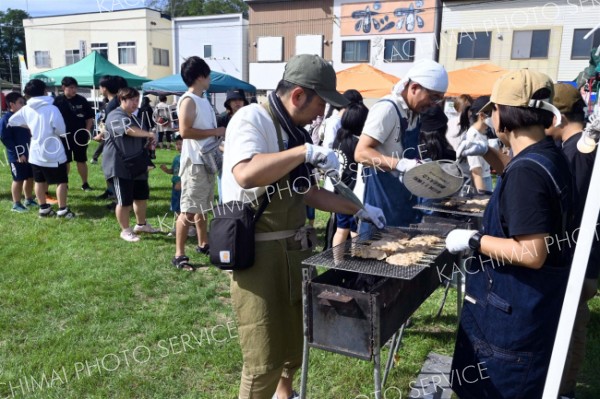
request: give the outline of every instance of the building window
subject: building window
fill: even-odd
[[[156,65],[165,66],[169,66],[169,51],[164,49],[153,48],[153,64]]]
[[[359,62],[368,62],[369,60],[370,41],[366,40],[361,41],[342,41],[342,62],[346,63]]]
[[[575,29],[574,31],[572,48],[571,59],[589,59],[592,49],[600,46],[600,30],[598,30],[590,37],[585,40],[583,38],[591,29]]]
[[[456,59],[490,59],[491,37],[489,32],[462,32],[458,34],[458,42]]]
[[[65,65],[69,65],[73,64],[77,62],[81,59],[80,50],[78,49],[76,50],[66,50],[65,53]]]
[[[385,40],[384,49],[384,62],[414,62],[415,46],[415,39],[393,39],[391,40]]]
[[[548,53],[550,34],[550,30],[531,30],[527,31],[516,31],[513,33],[512,54],[512,59],[525,59],[542,58],[540,59],[548,58]]]
[[[118,42],[118,64],[136,64],[136,42]]]
[[[97,52],[106,59],[108,59],[108,43],[91,43],[91,50]]]
[[[212,57],[212,45],[204,45],[204,56],[203,58],[207,59]]]
[[[35,66],[39,68],[50,68],[51,66],[50,60],[50,56],[48,51],[34,51],[35,61]]]

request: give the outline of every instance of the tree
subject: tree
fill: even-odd
[[[0,77],[7,80],[15,83],[20,82],[18,55],[20,53],[25,54],[25,38],[23,25],[22,23],[23,19],[30,18],[29,14],[25,11],[18,9],[13,9],[9,8],[4,12],[0,11]]]
[[[247,14],[248,7],[243,0],[148,0],[148,7],[157,9],[166,14],[168,14],[172,17],[194,16],[222,14],[239,13]]]

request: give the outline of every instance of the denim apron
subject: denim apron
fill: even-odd
[[[421,213],[413,208],[417,203],[417,197],[411,194],[399,180],[397,173],[384,171],[371,167],[365,167],[363,171],[365,186],[363,203],[381,208],[386,219],[386,226],[407,226],[412,223],[418,223],[421,217]],[[408,122],[406,118],[402,117],[396,104],[390,100],[380,100],[392,103],[396,110],[400,123],[400,131],[398,135],[397,142],[401,141],[404,154],[399,154],[407,158],[414,159],[418,157],[418,151],[420,127],[420,123],[408,130]],[[374,225],[362,221],[359,227],[359,234],[366,234]]]
[[[545,265],[538,270],[499,262],[476,252],[467,273],[465,298],[461,315],[450,378],[452,389],[462,399],[502,398],[519,399],[540,399],[542,395],[568,277],[569,268]],[[502,228],[499,207],[505,180],[513,163],[527,161],[534,167],[544,169],[553,180],[557,192],[552,194],[561,196],[561,208],[568,211],[567,191],[555,165],[541,154],[529,153],[509,165],[492,196],[484,214],[483,225],[483,234],[507,238]],[[566,218],[563,218],[564,231]]]

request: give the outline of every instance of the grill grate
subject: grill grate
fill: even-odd
[[[452,215],[461,216],[465,216],[481,218],[483,217],[483,211],[479,212],[474,212],[466,211],[458,209],[459,206],[466,205],[466,201],[473,199],[488,199],[489,201],[490,195],[470,195],[468,196],[454,196],[446,198],[445,201],[449,200],[453,201],[457,204],[452,206],[443,205],[440,203],[435,204],[427,205],[418,204],[413,207],[414,209],[430,211],[444,213]]]
[[[367,246],[363,241],[369,239],[379,239],[378,235],[377,232],[369,236],[360,236],[307,259],[303,263],[308,265],[348,271],[376,276],[411,280],[423,270],[431,265],[435,260],[445,249],[444,244],[429,247],[424,256],[419,261],[412,265],[408,266],[397,266],[386,263],[385,260],[365,259],[351,256],[351,250],[361,246],[365,247]],[[408,234],[412,237],[416,235],[428,234],[442,236],[447,235],[447,228],[434,228],[400,227],[389,227],[385,230],[398,229]]]

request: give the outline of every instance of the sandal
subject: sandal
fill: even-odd
[[[195,267],[191,264],[189,262],[189,257],[183,255],[181,256],[177,256],[172,259],[172,265],[179,269],[186,271],[195,271]]]

